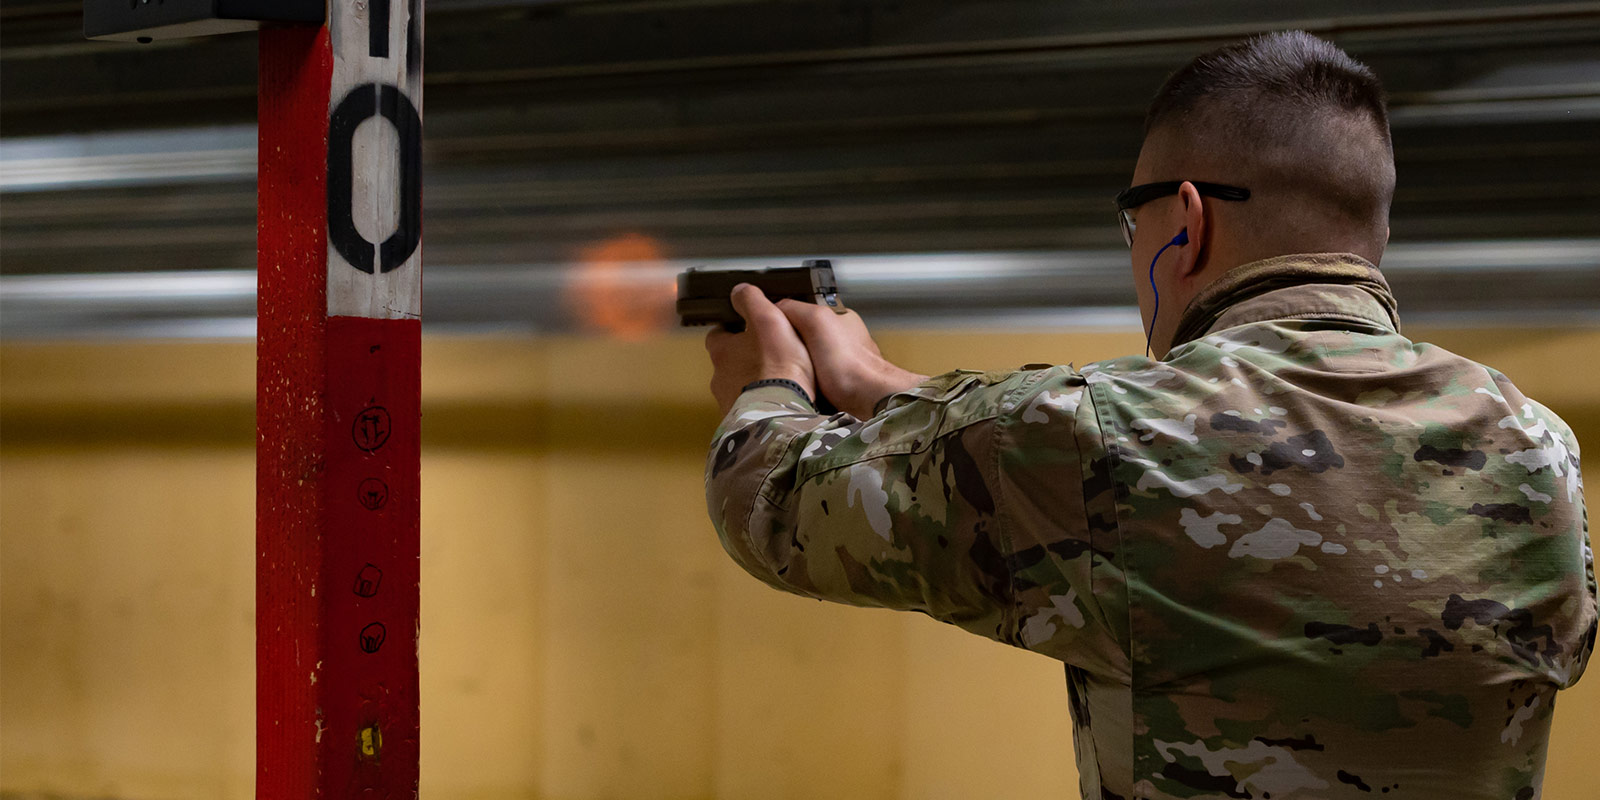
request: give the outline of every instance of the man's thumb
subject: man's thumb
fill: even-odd
[[[832,311],[813,303],[787,299],[775,305],[805,341],[812,341],[827,336],[830,330],[826,318],[834,315]]]
[[[747,325],[755,322],[758,317],[765,318],[777,309],[758,287],[747,283],[740,283],[733,288],[730,298],[735,311],[746,321]]]

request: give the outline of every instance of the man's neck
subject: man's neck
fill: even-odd
[[[1261,294],[1301,284],[1326,283],[1361,285],[1386,308],[1391,322],[1397,327],[1398,322],[1393,313],[1393,300],[1386,283],[1374,265],[1356,253],[1305,253],[1273,256],[1233,267],[1210,279],[1185,300],[1182,311],[1169,319],[1152,342],[1152,353],[1163,359],[1170,349],[1206,334],[1232,306]]]

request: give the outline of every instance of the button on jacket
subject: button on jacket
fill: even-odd
[[[1310,254],[1277,257],[1236,268],[1203,291],[1182,315],[1174,348],[1161,361],[1142,357],[1001,373],[954,371],[892,396],[873,419],[821,415],[793,390],[767,386],[742,393],[716,432],[705,475],[710,514],[727,553],[755,577],[787,592],[850,604],[911,610],[1064,662],[1084,798],[1537,798],[1556,692],[1577,681],[1595,644],[1596,584],[1586,526],[1577,442],[1561,420],[1491,368],[1401,335],[1391,292],[1376,267],[1351,254]]]

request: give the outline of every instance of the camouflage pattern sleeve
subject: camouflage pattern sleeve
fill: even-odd
[[[1100,427],[1085,375],[1069,367],[1053,367],[1036,372],[1004,405],[996,424],[998,514],[1010,548],[1018,622],[1011,643],[1052,657],[1106,680],[1129,681],[1127,607],[1121,535],[1114,509],[1115,485],[1111,479]]]
[[[806,401],[784,389],[762,388],[743,393],[718,429],[705,474],[709,512],[726,551],[748,572],[776,588],[806,596],[855,605],[919,611],[987,637],[1011,641],[1016,627],[1009,547],[997,525],[995,420],[1028,373],[999,374],[959,371],[940,376],[891,398],[882,412],[866,421],[843,414],[820,417]]]
[[[717,432],[707,468],[707,497],[710,514],[726,551],[748,572],[776,588],[810,597],[855,605],[919,611],[988,637],[999,636],[1010,618],[1010,590],[1003,546],[994,525],[994,503],[990,488],[994,460],[992,420],[1006,387],[978,373],[953,373],[935,378],[891,400],[883,412],[865,422],[845,414],[821,416],[793,392],[767,387],[746,392],[736,401]]]
[[[1521,410],[1524,420],[1535,420],[1530,424],[1520,425],[1513,414],[1501,420],[1501,429],[1519,428],[1543,446],[1507,454],[1507,460],[1516,462],[1528,471],[1530,484],[1535,480],[1534,473],[1551,482],[1551,489],[1562,489],[1575,505],[1580,529],[1576,538],[1581,551],[1582,590],[1576,593],[1575,608],[1567,611],[1575,621],[1572,630],[1582,632],[1565,669],[1556,671],[1553,676],[1562,689],[1573,687],[1583,675],[1593,657],[1600,628],[1600,586],[1597,582],[1593,549],[1584,494],[1579,444],[1571,428],[1544,405],[1521,396],[1503,374],[1490,370],[1498,389],[1513,393],[1526,403]],[[1536,490],[1529,484],[1519,484],[1518,490],[1531,502],[1554,496]]]

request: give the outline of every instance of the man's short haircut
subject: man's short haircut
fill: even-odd
[[[1173,131],[1186,152],[1208,154],[1213,162],[1237,165],[1237,174],[1205,175],[1202,179],[1245,185],[1279,212],[1308,214],[1346,232],[1361,230],[1387,237],[1388,215],[1394,188],[1393,154],[1384,89],[1373,71],[1332,44],[1300,30],[1260,35],[1199,56],[1169,77],[1151,104],[1145,122],[1146,137],[1159,130]],[[1308,220],[1263,219],[1258,222],[1297,230],[1313,227]],[[1161,175],[1159,179],[1188,179],[1190,175]]]
[[[1257,36],[1201,55],[1169,77],[1149,108],[1145,123],[1145,134],[1167,118],[1192,108],[1203,98],[1212,97],[1218,101],[1234,103],[1240,100],[1270,101],[1314,112],[1339,111],[1368,114],[1386,142],[1390,139],[1385,92],[1373,71],[1331,43],[1299,30]]]

